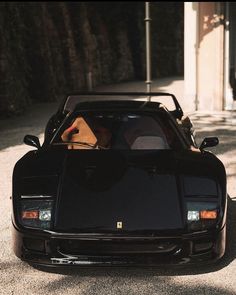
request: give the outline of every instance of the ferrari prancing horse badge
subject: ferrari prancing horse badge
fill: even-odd
[[[123,225],[121,221],[117,222],[117,229],[122,229]]]

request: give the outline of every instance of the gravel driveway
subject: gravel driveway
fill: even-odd
[[[55,108],[55,104],[39,104],[26,116],[0,121],[0,167],[1,175],[0,200],[0,294],[87,294],[99,294],[103,295],[110,294],[142,294],[146,295],[155,294],[165,295],[170,294],[190,294],[205,295],[209,294],[230,295],[236,294],[236,204],[234,200],[236,196],[236,183],[235,179],[236,169],[236,120],[231,114],[224,112],[209,116],[204,114],[193,114],[192,116],[197,131],[198,141],[206,135],[218,135],[221,143],[214,150],[226,166],[228,177],[228,191],[231,198],[229,206],[229,219],[227,255],[217,267],[211,267],[180,269],[169,269],[168,267],[160,269],[130,269],[124,268],[64,270],[50,273],[34,269],[14,256],[11,249],[11,222],[10,217],[11,205],[9,197],[11,193],[11,180],[13,167],[16,161],[31,148],[22,143],[23,135],[28,134],[38,135],[42,141],[44,128],[47,120]]]

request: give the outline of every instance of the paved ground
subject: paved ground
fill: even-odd
[[[9,198],[11,194],[11,184],[12,170],[16,161],[31,148],[22,144],[24,134],[36,134],[43,140],[43,131],[47,120],[55,108],[56,104],[43,104],[37,106],[26,116],[0,121],[0,167],[1,175],[0,198],[0,294],[87,294],[139,294],[148,295],[152,294],[165,295],[169,294],[198,295],[236,295],[236,203],[234,199],[236,195],[236,115],[229,112],[216,113],[212,114],[197,113],[190,115],[194,122],[199,143],[203,137],[210,135],[219,136],[221,144],[213,149],[226,166],[228,177],[228,191],[232,200],[229,207],[229,219],[227,255],[218,267],[193,268],[180,270],[167,268],[163,269],[83,269],[75,271],[64,271],[48,273],[35,269],[22,262],[13,255],[11,248],[10,214],[11,206]]]
[[[184,82],[183,77],[172,77],[170,78],[166,78],[155,80],[152,81],[151,90],[153,92],[169,92],[175,95],[178,99],[180,104],[185,111],[186,112],[191,112],[193,109],[193,103],[189,103],[184,97]],[[146,92],[146,84],[142,81],[135,81],[133,82],[127,82],[119,84],[115,84],[102,86],[96,88],[97,91],[138,91],[142,92],[142,91]]]

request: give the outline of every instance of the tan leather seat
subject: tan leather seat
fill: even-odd
[[[131,149],[149,149],[158,150],[165,149],[169,149],[163,138],[156,136],[139,136],[141,137],[137,137],[131,146]]]
[[[63,133],[61,137],[64,142],[78,142],[87,143],[91,145],[91,146],[95,146],[97,142],[97,138],[89,126],[86,122],[82,117],[78,117],[69,128],[66,129]],[[91,149],[91,147],[85,145],[69,144],[67,149]]]

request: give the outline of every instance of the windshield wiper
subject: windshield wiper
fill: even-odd
[[[89,144],[91,143],[76,141],[78,142],[56,142],[51,144],[54,145],[75,145],[73,144],[83,146],[87,146],[93,149],[94,149],[99,146],[96,144]]]
[[[111,148],[109,148],[103,147],[99,145],[95,144],[92,144],[84,142],[54,142],[56,143],[52,143],[52,145],[73,145],[73,144],[77,145],[90,147],[92,149],[100,149],[107,150]]]

